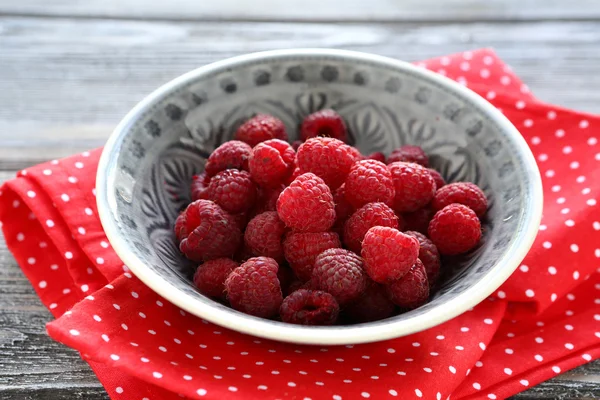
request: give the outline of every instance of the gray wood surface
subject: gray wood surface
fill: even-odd
[[[442,1],[424,0],[348,0],[344,2],[255,0],[247,3],[235,0],[150,2],[143,0],[0,0],[0,182],[10,178],[18,169],[102,145],[121,117],[137,102],[157,86],[189,70],[212,61],[247,52],[290,47],[333,47],[371,52],[411,61],[481,47],[493,47],[543,101],[600,114],[600,0],[448,0]],[[43,325],[51,319],[0,239],[0,399],[104,399],[108,398],[91,371],[75,352],[48,339]],[[596,361],[564,374],[518,395],[515,399],[600,399],[600,362]]]

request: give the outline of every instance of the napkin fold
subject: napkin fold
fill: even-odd
[[[133,276],[111,248],[97,216],[94,186],[100,149],[28,168],[0,189],[0,219],[6,243],[38,295],[56,319],[46,326],[51,337],[81,352],[113,399],[177,399],[182,398],[241,399],[343,399],[386,398],[415,399],[502,399],[600,356],[600,214],[597,203],[600,190],[600,117],[541,103],[509,68],[489,48],[427,60],[417,64],[447,76],[471,88],[503,111],[521,132],[534,153],[543,178],[545,200],[542,227],[530,252],[517,271],[489,298],[467,312],[439,326],[405,337],[376,343],[344,346],[303,346],[265,340],[228,330],[186,313],[156,294]]]

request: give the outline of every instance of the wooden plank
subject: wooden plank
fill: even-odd
[[[0,168],[18,169],[34,163],[102,145],[115,125],[132,106],[159,85],[189,70],[213,61],[239,54],[276,48],[321,46],[366,51],[411,61],[485,46],[494,47],[542,100],[586,111],[600,112],[600,76],[596,73],[600,60],[600,22],[477,23],[391,24],[267,23],[224,23],[152,22],[88,19],[84,20],[0,17],[0,131],[3,135],[0,153]]]
[[[561,0],[444,0],[443,5],[437,0],[404,0],[400,1],[388,0],[348,0],[328,1],[314,0],[292,1],[266,0],[242,1],[238,0],[202,1],[176,0],[149,3],[145,0],[60,0],[56,1],[36,0],[21,1],[3,0],[0,4],[0,13],[7,14],[117,18],[197,20],[225,19],[229,20],[278,21],[454,21],[500,20],[511,21],[517,20],[564,19],[588,19],[600,16],[600,3],[595,0],[575,0],[568,2]]]

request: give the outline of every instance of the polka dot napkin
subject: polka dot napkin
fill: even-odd
[[[168,399],[177,398],[248,399],[352,399],[361,398],[502,399],[600,356],[600,214],[597,202],[600,191],[600,118],[541,103],[491,50],[480,50],[430,60],[419,64],[456,80],[488,99],[511,119],[531,146],[543,176],[545,197],[543,225],[530,253],[514,274],[493,296],[466,313],[442,325],[408,337],[364,345],[329,347],[301,346],[268,341],[230,331],[188,314],[154,293],[130,274],[111,248],[98,220],[93,187],[100,149],[20,171],[17,178],[5,183],[0,193],[0,215],[7,244],[43,302],[57,319],[46,326],[51,337],[77,350],[87,360],[113,399]]]

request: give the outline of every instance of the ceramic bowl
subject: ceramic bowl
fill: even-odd
[[[464,312],[484,299],[500,286],[519,265],[535,238],[541,217],[542,191],[540,175],[530,150],[518,131],[497,109],[472,91],[444,77],[401,61],[364,53],[324,49],[296,49],[255,53],[232,58],[199,68],[183,75],[157,89],[130,111],[117,127],[104,148],[97,175],[97,204],[102,224],[114,250],[137,277],[159,294],[184,310],[219,325],[244,333],[281,341],[310,344],[348,344],[377,341],[411,334],[442,323]],[[284,122],[293,141],[296,137],[299,124],[306,115],[323,108],[334,108],[347,120],[352,142],[365,154],[377,151],[387,153],[403,144],[420,144],[430,156],[430,162],[449,181],[471,181],[480,186],[488,196],[490,207],[483,225],[483,240],[478,248],[456,262],[440,288],[426,305],[412,311],[380,321],[349,326],[317,327],[298,326],[249,316],[222,305],[198,293],[191,282],[192,268],[177,250],[172,229],[175,218],[190,200],[189,183],[192,175],[200,173],[209,154],[220,144],[231,139],[238,125],[256,113],[272,114]]]

